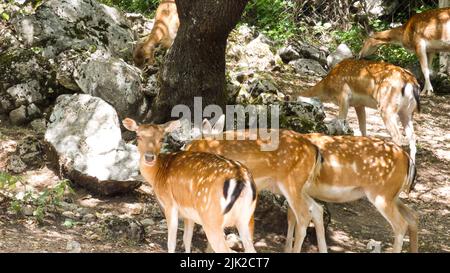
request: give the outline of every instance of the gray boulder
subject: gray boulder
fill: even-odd
[[[132,75],[123,69],[125,62],[121,60],[131,61],[132,44],[135,40],[134,34],[126,17],[117,10],[99,3],[94,0],[46,0],[34,10],[28,3],[21,4],[16,2],[4,4],[0,4],[0,9],[5,6],[12,10],[6,10],[11,16],[8,27],[3,29],[4,23],[0,22],[0,113],[12,117],[13,124],[24,124],[36,117],[42,117],[40,113],[60,95],[77,92],[99,95],[116,107],[117,105],[120,115],[138,116],[132,112],[146,113],[148,105],[136,84],[137,73],[133,71]],[[121,64],[117,66],[117,73],[106,74],[107,81],[113,81],[112,86],[105,86],[104,82],[97,88],[92,88],[93,82],[79,86],[74,77],[75,71],[80,75],[86,75],[87,80],[93,80],[97,74],[90,65],[91,56],[95,51],[104,52],[105,56],[115,58],[111,62],[116,64],[120,58]],[[110,88],[111,92],[116,92],[114,101],[106,88]],[[121,81],[130,81],[119,86],[125,90],[116,91]],[[85,66],[89,71],[79,71]],[[114,68],[110,66],[100,71]],[[123,98],[123,102],[119,104],[119,98]]]
[[[284,63],[288,63],[291,61],[293,61],[301,58],[301,56],[299,52],[291,45],[288,45],[288,46],[281,48],[277,53],[280,57]]]
[[[41,143],[39,139],[33,136],[28,136],[18,142],[17,147],[13,155],[9,159],[7,166],[7,170],[13,173],[20,173],[26,170],[31,170],[38,169],[44,166],[44,156],[43,149]]]
[[[324,110],[323,105],[317,100],[306,98],[300,98],[296,101],[285,102],[281,104],[280,121],[280,127],[290,129],[300,133],[313,133],[317,132],[322,133],[327,133],[328,131],[326,125],[324,121],[326,116]]]
[[[345,59],[351,58],[353,57],[353,53],[351,49],[345,44],[340,44],[334,52],[327,56],[327,63],[328,67],[332,68],[339,63]]]
[[[325,123],[328,129],[328,134],[331,135],[354,135],[354,132],[349,125],[347,121],[348,120],[341,120],[337,118]]]
[[[39,7],[34,14],[19,17],[13,20],[13,25],[20,40],[30,47],[40,47],[45,48],[44,56],[51,58],[68,49],[86,49],[92,47],[102,47],[113,54],[121,57],[127,59],[131,58],[131,45],[134,40],[134,36],[125,17],[117,10],[92,0],[47,0]]]
[[[289,63],[294,69],[296,73],[304,75],[308,75],[315,76],[323,77],[327,75],[327,72],[319,62],[315,60],[309,59],[299,59]]]
[[[227,51],[227,58],[235,62],[239,70],[256,70],[263,71],[272,68],[276,63],[276,59],[275,54],[271,51],[271,47],[268,43],[267,38],[261,34],[256,38],[246,43],[247,38],[251,37],[251,30],[248,29],[248,27],[242,26],[237,30],[237,34],[234,34],[235,38],[239,42],[234,42],[229,44]],[[244,37],[239,37],[240,34]]]
[[[75,81],[83,93],[101,98],[113,106],[121,118],[130,117],[139,119],[148,112],[148,106],[145,102],[141,85],[140,70],[137,68],[128,64],[121,59],[110,56],[105,52],[98,50],[76,68],[74,72],[74,77]]]
[[[300,41],[294,41],[278,53],[284,53],[285,60],[281,54],[279,55],[285,63],[288,63],[300,59],[309,59],[314,60],[318,62],[323,66],[327,65],[326,59],[327,53],[324,49],[316,47],[310,44],[305,43]],[[292,58],[286,58],[290,56]],[[288,54],[288,56],[285,55]]]
[[[44,99],[40,92],[40,87],[39,82],[35,80],[30,81],[22,84],[18,84],[11,87],[6,91],[14,100],[15,106],[18,107],[22,105],[27,105],[33,103],[40,102]]]
[[[63,170],[63,175],[80,185],[96,193],[104,195],[111,195],[130,191],[140,186],[141,182],[137,180],[139,155],[137,149],[134,145],[125,144],[122,140],[118,116],[112,107],[101,99],[84,94],[64,95],[58,97],[56,105],[50,118],[50,122],[44,138],[49,144],[47,151],[55,164]]]

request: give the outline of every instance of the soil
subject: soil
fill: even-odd
[[[34,217],[10,212],[8,199],[0,199],[0,252],[166,252],[166,224],[149,186],[144,185],[133,193],[118,197],[103,197],[93,196],[84,190],[76,187],[74,193],[67,198],[65,204],[72,207],[76,213],[71,225],[66,225],[68,219],[66,209],[49,213],[41,224]],[[450,128],[450,96],[436,96],[422,99],[422,113],[415,116],[415,129],[418,140],[417,164],[418,174],[417,183],[413,192],[401,195],[402,200],[420,214],[419,237],[419,252],[450,252]],[[343,204],[327,204],[332,219],[327,230],[327,241],[330,252],[372,252],[367,246],[372,241],[381,246],[381,251],[390,251],[393,243],[392,228],[368,201],[364,200]],[[258,252],[282,252],[285,238],[285,215],[281,212],[273,219],[265,219],[264,215],[256,215],[255,245]],[[0,171],[5,168],[8,155],[13,151],[18,141],[28,135],[36,133],[32,130],[15,127],[0,123]],[[57,183],[60,179],[50,169],[45,168],[37,170],[28,171],[22,175],[26,187],[40,191]],[[367,110],[368,136],[389,137],[379,114],[374,110]],[[198,225],[194,233],[193,252],[203,252],[206,247],[206,237]],[[307,252],[318,252],[311,228],[303,250]],[[359,134],[355,111],[351,110],[348,119],[357,136]],[[337,107],[330,104],[324,104],[329,119],[337,115]],[[177,251],[182,251],[182,225],[179,227]],[[263,231],[257,225],[263,222],[272,222],[273,229],[265,223]],[[151,222],[145,228],[141,224],[144,219]],[[93,215],[91,220],[83,220],[86,214]],[[402,251],[407,251],[407,239]]]

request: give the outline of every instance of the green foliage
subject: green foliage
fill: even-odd
[[[280,0],[254,0],[248,3],[244,12],[242,21],[247,24],[256,26],[261,31],[269,37],[277,41],[285,40],[293,36],[297,33],[297,29],[292,11],[294,3],[292,1]]]
[[[363,33],[364,31],[362,27],[358,25],[353,25],[350,30],[347,31],[337,30],[333,32],[333,36],[335,37],[337,45],[338,44],[344,43],[346,44],[351,48],[354,53],[359,52],[362,48],[362,47],[364,40],[364,35]]]
[[[10,17],[8,13],[4,12],[1,13],[1,18],[6,21],[9,21],[10,19]]]
[[[0,194],[10,198],[10,210],[17,214],[21,213],[25,207],[30,206],[33,210],[33,215],[38,222],[42,222],[44,219],[47,212],[57,209],[67,193],[73,193],[73,190],[70,186],[70,182],[67,180],[63,180],[57,183],[54,187],[47,189],[42,192],[38,193],[28,190],[21,194],[14,194],[10,191],[15,188],[18,183],[24,183],[21,177],[12,175],[4,172],[0,172]]]
[[[158,6],[160,1],[158,0],[100,0],[98,1],[109,6],[117,7],[118,8],[126,12],[141,13],[145,15],[153,15],[156,10]]]

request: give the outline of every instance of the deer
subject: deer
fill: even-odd
[[[433,74],[432,63],[437,52],[450,52],[450,8],[440,8],[413,15],[404,25],[385,31],[375,33],[366,40],[358,56],[362,58],[373,54],[381,45],[388,44],[397,44],[413,52],[417,55],[425,81],[424,87],[422,91],[426,95],[433,95],[433,88],[429,77]]]
[[[354,107],[358,118],[359,126],[362,136],[366,136],[366,118],[365,107],[378,109],[385,125],[393,140],[396,144],[401,145],[404,141],[396,118],[399,117],[404,129],[409,145],[411,158],[415,161],[416,150],[416,138],[413,126],[413,116],[414,112],[420,112],[420,86],[412,73],[405,69],[388,63],[376,61],[351,59],[346,59],[336,65],[324,79],[314,86],[304,91],[299,93],[299,96],[308,97],[316,97],[325,102],[331,102],[339,106],[338,119],[343,120],[347,118],[349,106]]]
[[[289,143],[296,144],[298,140],[308,140],[320,150],[321,158],[321,166],[315,179],[309,181],[303,188],[308,196],[326,202],[349,202],[366,196],[389,222],[393,227],[395,235],[394,251],[398,252],[402,249],[403,237],[408,227],[410,238],[410,252],[418,252],[418,240],[417,231],[418,221],[415,213],[400,201],[399,195],[402,190],[409,193],[414,186],[416,175],[416,169],[415,164],[411,157],[396,144],[376,138],[349,136],[338,136],[332,137],[319,134],[301,134],[280,128],[280,135],[290,134],[290,138],[280,138],[280,148]],[[213,128],[209,120],[204,120],[202,131],[208,135],[207,139],[195,140],[186,146],[186,150],[213,153],[238,160],[247,165],[256,178],[259,169],[266,169],[268,164],[263,161],[267,155],[250,150],[247,146],[252,143],[240,143],[233,141],[219,140],[213,137],[222,134],[237,136],[242,135],[241,131],[228,131],[220,133],[222,117],[220,118]],[[298,232],[304,232],[295,224],[299,222],[290,205],[288,211],[288,230],[286,239],[285,252],[292,252],[294,228],[296,236],[294,246],[297,245]],[[313,218],[319,243],[324,237],[323,221]],[[291,153],[287,158],[295,158]],[[312,209],[313,215],[319,216]],[[291,196],[294,200],[299,197]],[[304,225],[310,223],[300,222]]]
[[[308,134],[300,136],[309,140],[320,149],[324,160],[319,174],[315,182],[306,185],[306,191],[312,197],[326,202],[341,203],[354,201],[366,197],[393,227],[395,240],[393,246],[393,252],[401,252],[405,233],[409,231],[410,241],[410,252],[418,252],[418,219],[416,213],[400,200],[399,195],[402,191],[409,193],[414,186],[416,171],[415,165],[411,157],[397,145],[380,139],[374,138],[350,136],[328,136],[320,134]],[[288,209],[288,234],[286,242],[286,250],[292,248],[293,233],[296,223],[294,213]]]
[[[252,242],[253,230],[253,214],[255,209],[257,196],[256,187],[250,172],[245,166],[238,162],[217,155],[199,152],[182,151],[177,153],[160,154],[163,136],[181,126],[179,121],[173,121],[160,125],[139,125],[133,119],[127,118],[121,121],[126,129],[136,133],[138,150],[140,155],[140,173],[151,186],[164,212],[168,229],[168,253],[174,253],[176,246],[176,236],[179,217],[183,218],[185,228],[183,238],[186,253],[191,252],[191,244],[195,222],[203,227],[210,246],[216,252],[230,253],[231,249],[227,246],[224,234],[224,227],[236,226],[238,230],[246,252],[256,252]]]
[[[205,119],[203,123],[203,133],[207,138],[193,140],[185,146],[184,150],[192,152],[203,152],[217,154],[240,162],[249,168],[255,180],[257,191],[268,190],[276,194],[282,194],[286,199],[295,216],[298,229],[294,248],[290,251],[297,253],[301,251],[307,228],[312,219],[317,231],[318,245],[319,252],[327,252],[323,219],[323,208],[305,192],[305,185],[313,182],[321,168],[322,158],[318,148],[305,138],[298,137],[298,133],[288,130],[280,131],[278,149],[271,151],[263,151],[262,146],[267,140],[249,130],[223,132],[223,115],[215,125],[211,134],[211,124]],[[222,134],[219,140],[214,136]]]
[[[175,39],[180,24],[175,0],[163,0],[159,5],[156,11],[155,20],[154,25],[150,33],[143,42],[139,42],[136,46],[133,52],[133,56],[134,62],[137,66],[142,68],[146,65],[152,65],[155,63],[155,59],[154,55],[156,47],[160,44],[166,49],[169,49],[172,45]]]

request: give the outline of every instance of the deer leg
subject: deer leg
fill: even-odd
[[[289,207],[288,206],[287,213],[288,229],[286,237],[286,241],[284,251],[286,253],[291,253],[293,249],[293,241],[294,231],[296,224],[296,220],[295,215],[291,208]]]
[[[165,214],[167,223],[168,231],[168,252],[170,253],[174,253],[176,248],[176,238],[178,226],[178,212],[177,208],[174,206],[165,210]]]
[[[404,128],[407,139],[408,139],[410,151],[410,156],[414,163],[415,161],[415,156],[417,151],[416,144],[416,137],[414,131],[413,125],[412,114],[399,113],[400,118],[401,122]]]
[[[185,248],[185,252],[190,254],[191,250],[191,246],[195,222],[191,220],[186,218],[185,220],[184,218],[184,231],[183,240]]]
[[[433,62],[434,58],[436,55],[435,53],[429,52],[428,54],[427,52],[428,67],[430,75],[430,77],[434,75]]]
[[[246,253],[256,253],[256,251],[253,244],[252,235],[253,234],[252,229],[253,224],[250,224],[251,220],[249,221],[242,221],[238,223],[237,228],[242,241]]]
[[[369,200],[377,209],[390,224],[393,229],[395,238],[393,248],[393,253],[400,253],[402,249],[404,237],[409,226],[407,222],[400,211],[399,205],[397,200],[388,200],[385,196],[379,195],[374,195],[368,194],[367,196]]]
[[[357,106],[359,107],[355,107],[355,110],[357,115],[359,126],[361,133],[362,136],[366,136],[366,116],[365,107],[363,106]]]
[[[393,110],[389,108],[385,108],[387,109],[380,109],[380,112],[383,120],[388,131],[396,144],[401,146],[403,142],[403,138],[400,130],[398,124],[397,119],[396,121],[397,116]]]
[[[311,213],[313,222],[315,227],[317,240],[318,242],[318,248],[320,253],[327,253],[327,246],[325,238],[325,229],[323,219],[323,209],[321,205],[314,201],[311,197],[307,196],[306,198],[309,199]]]
[[[415,212],[414,212],[399,200],[397,201],[401,213],[408,223],[408,228],[410,240],[410,252],[413,253],[417,253],[418,251],[418,218]]]
[[[207,237],[209,244],[216,254],[217,253],[231,253],[232,251],[228,246],[226,242],[222,227],[213,227],[204,225],[203,227]]]
[[[304,196],[302,196],[293,202],[288,202],[293,210],[296,219],[295,234],[293,253],[300,253],[306,234],[307,228],[312,219],[311,215],[309,211],[309,205],[305,200]]]
[[[344,88],[342,97],[339,100],[339,110],[338,119],[343,120],[344,120],[347,118],[349,105],[349,98],[350,88],[346,85],[342,88]]]
[[[430,95],[433,93],[433,89],[430,78],[431,71],[430,70],[430,66],[429,62],[432,60],[428,60],[428,56],[425,43],[419,43],[419,44],[416,49],[416,53],[418,57],[425,80],[425,83],[423,91],[426,95]]]

